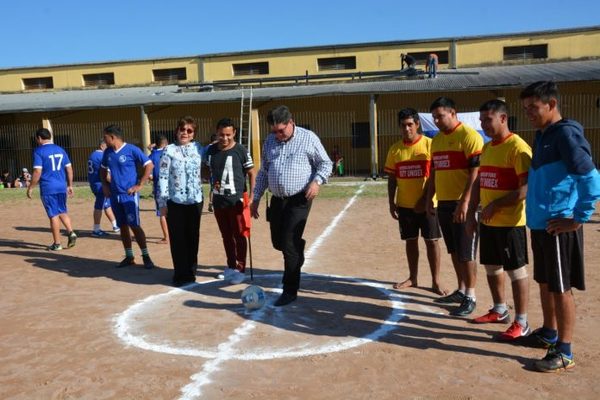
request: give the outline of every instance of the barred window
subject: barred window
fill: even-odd
[[[157,69],[153,70],[153,77],[155,82],[175,82],[185,80],[187,79],[186,68],[170,68],[168,69]]]
[[[318,67],[319,71],[332,70],[339,70],[356,69],[356,56],[349,56],[347,57],[319,58],[318,61]]]
[[[535,59],[543,59],[548,58],[548,44],[543,44],[541,45],[511,46],[504,47],[503,52],[503,57],[504,61],[516,60]]]
[[[83,76],[84,86],[88,87],[89,86],[101,86],[114,85],[115,82],[114,77],[114,73],[109,72],[107,73],[85,74]]]
[[[54,88],[53,81],[53,77],[38,77],[34,78],[23,78],[23,86],[25,90],[48,89]]]
[[[255,75],[264,75],[269,74],[269,62],[257,62],[254,63],[233,64],[233,72],[234,76]]]

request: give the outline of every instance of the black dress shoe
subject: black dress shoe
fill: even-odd
[[[283,292],[279,298],[275,301],[274,306],[284,306],[296,300],[298,295],[290,293],[284,292]]]

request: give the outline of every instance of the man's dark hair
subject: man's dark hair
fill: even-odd
[[[232,119],[225,117],[227,118],[223,118],[218,121],[216,127],[217,130],[224,128],[231,127],[233,128],[234,132],[237,131],[236,127]]]
[[[158,136],[156,143],[159,144],[165,142],[169,143],[168,142],[168,138],[164,135],[162,134]]]
[[[420,123],[420,119],[418,113],[415,109],[411,108],[403,108],[398,114],[398,121],[399,125],[401,124],[403,120],[407,119],[412,118],[415,123]]]
[[[118,125],[114,124],[111,124],[104,128],[103,132],[107,134],[112,135],[118,137],[122,139],[123,137],[123,133],[121,129]]]
[[[455,102],[451,99],[446,97],[439,97],[431,104],[430,109],[430,111],[434,111],[433,110],[440,107],[449,109],[456,110]]]
[[[39,128],[35,133],[35,137],[44,140],[50,140],[52,136],[51,132],[46,128]]]
[[[520,94],[520,99],[522,100],[527,98],[534,97],[539,98],[543,103],[547,104],[552,97],[559,101],[559,92],[558,87],[555,82],[551,81],[538,81],[526,87]]]
[[[481,106],[479,110],[480,112],[484,112],[489,111],[502,113],[508,115],[508,108],[505,102],[501,100],[497,99],[493,99],[486,102],[482,105]]]
[[[288,123],[293,117],[287,106],[281,105],[276,107],[269,111],[267,118],[268,124],[274,126],[272,125],[283,124]]]

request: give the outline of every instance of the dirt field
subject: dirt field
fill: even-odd
[[[170,288],[171,262],[168,246],[157,244],[161,231],[150,200],[143,200],[142,221],[149,238],[151,255],[159,268],[148,271],[139,266],[122,269],[113,268],[124,254],[118,237],[90,238],[92,202],[79,200],[70,202],[70,212],[80,236],[76,247],[55,253],[44,250],[51,240],[47,219],[39,200],[3,204],[3,223],[0,229],[0,398],[5,399],[330,399],[493,399],[599,398],[598,379],[600,316],[600,216],[586,226],[587,292],[575,292],[578,312],[574,346],[576,368],[564,374],[544,374],[528,371],[531,361],[544,356],[544,350],[492,342],[491,335],[507,327],[503,325],[471,325],[462,319],[449,317],[445,308],[432,302],[435,297],[427,288],[431,282],[422,247],[420,287],[399,292],[391,289],[392,283],[407,276],[406,260],[395,222],[389,217],[386,199],[358,195],[355,200],[320,198],[314,203],[305,235],[309,251],[299,300],[279,310],[269,305],[254,313],[246,313],[238,297],[248,283],[232,286],[212,278],[224,265],[224,253],[213,214],[202,215],[199,282],[182,289]],[[281,255],[271,248],[267,223],[262,218],[254,224],[252,242],[255,283],[266,289],[270,303],[276,299],[282,265]],[[486,311],[492,301],[481,269],[477,288],[478,314]],[[541,316],[537,286],[532,282],[529,320],[533,328],[540,326]],[[449,256],[442,254],[443,284],[453,290],[455,282]],[[133,247],[140,262],[139,248]]]

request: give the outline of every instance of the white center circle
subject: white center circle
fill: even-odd
[[[319,315],[324,313],[326,319],[334,319],[339,312],[344,313],[345,309],[340,310],[340,304],[348,310],[372,308],[374,303],[365,303],[364,296],[343,293],[344,300],[337,303],[334,310],[330,299],[323,299],[319,292],[311,304],[303,307],[302,302],[311,302],[303,296],[295,304],[299,308],[292,310],[288,306],[280,308],[267,305],[259,310],[251,312],[245,311],[238,296],[234,307],[218,304],[208,304],[213,311],[227,309],[231,315],[244,318],[243,326],[252,329],[263,324],[267,329],[271,324],[274,329],[286,329],[288,325],[293,325],[294,330],[300,330],[304,336],[312,339],[298,342],[292,339],[282,344],[268,347],[256,346],[241,347],[228,350],[227,359],[250,360],[261,360],[281,358],[291,358],[343,351],[378,339],[397,327],[396,323],[404,316],[400,297],[380,283],[356,278],[330,275],[310,274],[302,274],[308,293],[321,282],[325,290],[332,285],[353,285],[355,293],[358,286],[362,287],[361,292],[371,298],[380,296],[392,305],[381,309],[388,314],[376,322],[361,321],[353,315],[352,321],[360,321],[363,328],[345,333],[344,327],[335,327],[337,331],[322,331],[311,335],[311,328],[322,323],[315,318],[323,318]],[[178,296],[194,295],[206,298],[206,292],[209,288],[215,290],[224,286],[222,281],[209,280],[205,282],[189,285],[182,289],[173,289],[165,293],[150,296],[133,305],[115,317],[115,332],[119,338],[127,344],[143,349],[166,354],[182,355],[212,359],[222,356],[222,350],[218,344],[210,345],[202,344],[202,325],[196,326],[200,340],[171,340],[144,331],[143,321],[150,320],[158,327],[170,321],[161,321],[161,314],[156,312],[159,307],[175,308],[180,315],[179,306],[188,315],[192,312],[184,306],[172,305]],[[256,283],[261,284],[281,278],[281,274],[258,275]],[[183,304],[191,304],[204,312],[207,303],[196,300],[188,300]],[[222,316],[215,318],[214,324],[225,323]],[[375,292],[376,296],[365,291]],[[205,293],[198,293],[193,290],[198,290]],[[194,302],[203,304],[195,306]]]

